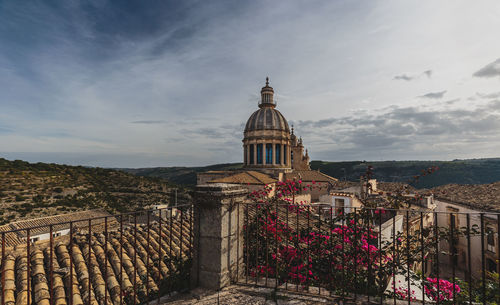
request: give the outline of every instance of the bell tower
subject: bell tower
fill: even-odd
[[[291,153],[292,169],[299,170],[310,170],[309,160],[310,160],[307,149],[306,149],[304,154],[304,147],[303,142],[301,137],[297,139],[294,133],[294,129],[292,125],[291,134]]]

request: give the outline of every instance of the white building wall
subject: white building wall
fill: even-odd
[[[437,206],[436,211],[438,212],[437,219],[437,226],[444,227],[450,230],[450,211],[455,215],[456,228],[464,230],[467,226],[467,212],[469,216],[471,230],[475,227],[479,234],[471,235],[470,240],[471,256],[470,254],[472,276],[479,279],[481,275],[482,260],[480,227],[481,223],[479,211],[466,206],[436,199],[433,201]],[[463,277],[468,273],[468,242],[466,236],[460,236],[455,245],[457,249],[457,263],[455,267],[457,272]],[[485,258],[495,260],[498,255],[498,236],[496,215],[489,214],[485,211],[484,216],[485,232],[487,227],[492,228],[495,233],[494,240],[495,245],[488,249],[487,240],[484,240]],[[445,274],[451,274],[452,267],[452,263],[448,254],[440,254],[440,264]],[[439,243],[440,253],[445,252],[449,253],[450,244],[444,240]]]

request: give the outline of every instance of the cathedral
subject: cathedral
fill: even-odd
[[[261,90],[261,97],[258,103],[259,109],[251,114],[245,126],[243,137],[243,165],[241,169],[226,171],[211,171],[198,174],[197,184],[224,183],[239,184],[244,185],[251,190],[255,190],[267,185],[272,185],[278,181],[293,180],[301,180],[305,182],[316,183],[320,186],[324,185],[324,191],[317,191],[311,194],[310,200],[318,200],[320,195],[328,191],[328,188],[338,180],[325,174],[310,169],[308,151],[304,147],[302,139],[294,134],[294,127],[290,128],[286,118],[276,108],[276,103],[274,97],[274,90],[269,84],[269,78],[266,78],[265,86]]]
[[[288,122],[285,118],[276,108],[276,104],[274,100],[274,89],[269,86],[269,78],[266,78],[266,85],[261,90],[261,99],[258,105],[259,109],[252,114],[248,120],[244,132],[243,145],[244,167],[250,169],[258,169],[264,172],[298,170],[310,170],[307,149],[304,155],[304,147],[302,143],[302,139],[295,136],[293,128],[290,130]]]

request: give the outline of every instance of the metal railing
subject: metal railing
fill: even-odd
[[[500,304],[500,280],[498,276],[500,261],[500,213],[459,213],[414,209],[395,209],[334,206],[327,204],[305,205],[250,203],[242,204],[244,271],[237,279],[237,283],[272,288],[285,292],[290,291],[321,295],[344,301],[361,300],[366,303],[381,304],[403,300],[408,303],[433,304]]]
[[[162,296],[174,291],[178,291],[189,287],[189,274],[193,250],[193,205],[181,205],[174,207],[170,207],[84,219],[1,232],[1,260],[0,305],[23,304],[68,304],[72,305],[93,304],[135,304],[151,302],[159,303]],[[14,235],[22,239],[24,243],[15,245],[10,243]]]

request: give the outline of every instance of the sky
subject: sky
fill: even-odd
[[[106,167],[193,166],[242,161],[243,128],[248,118],[257,108],[260,90],[268,75],[276,93],[277,107],[301,137],[313,160],[343,161],[352,160],[447,160],[469,158],[500,157],[500,16],[500,1],[421,0],[347,1],[191,1],[107,1],[103,0],[31,1],[0,0],[0,158]]]

